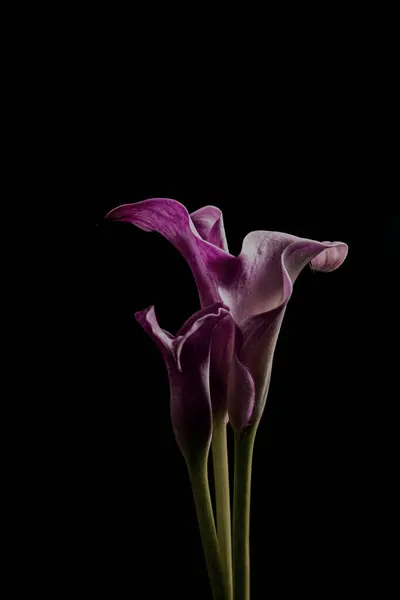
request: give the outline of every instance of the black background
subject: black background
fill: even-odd
[[[202,48],[175,74],[175,55],[157,53],[151,69],[146,67],[143,48],[130,48],[131,32],[116,50],[117,58],[126,53],[133,63],[120,69],[95,44],[82,55],[69,87],[63,75],[52,92],[63,101],[54,108],[54,127],[48,138],[49,159],[38,168],[39,177],[51,187],[52,207],[39,213],[55,239],[66,231],[62,255],[50,273],[45,309],[51,313],[54,340],[48,361],[40,368],[55,395],[48,404],[30,409],[42,418],[45,485],[37,493],[51,530],[42,575],[56,574],[55,595],[66,590],[116,597],[208,599],[210,594],[186,468],[174,439],[170,423],[168,382],[163,360],[134,318],[134,312],[155,304],[160,325],[174,334],[199,305],[190,270],[176,250],[158,234],[144,232],[128,224],[104,223],[104,215],[117,205],[157,197],[176,198],[192,211],[210,203],[222,209],[230,252],[238,255],[245,234],[258,229],[281,231],[317,240],[339,240],[349,244],[349,256],[339,270],[325,275],[305,268],[295,285],[277,345],[268,402],[256,439],[252,492],[251,535],[252,600],[284,598],[290,594],[319,598],[375,590],[383,596],[388,564],[380,565],[391,523],[386,518],[392,488],[390,418],[394,396],[382,367],[396,338],[392,329],[393,275],[398,264],[399,228],[393,188],[394,155],[391,151],[393,81],[387,61],[378,59],[374,39],[363,43],[359,25],[333,33],[322,53],[323,27],[314,41],[301,38],[289,48],[284,41],[254,49],[249,41],[247,60],[227,46],[225,56],[206,73],[201,70]],[[183,57],[182,45],[177,44],[176,55]]]

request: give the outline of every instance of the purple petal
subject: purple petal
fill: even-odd
[[[233,427],[238,430],[243,429],[249,422],[252,415],[254,404],[254,384],[252,376],[248,368],[241,363],[238,357],[238,352],[242,343],[242,337],[230,314],[220,321],[213,331],[212,339],[210,365],[210,385],[212,409],[214,417],[226,417],[229,410],[229,419]]]
[[[312,260],[323,252],[323,258],[316,264],[323,265],[324,270],[331,270],[338,267],[344,259],[347,253],[347,245],[340,242],[324,243],[300,238],[283,233],[263,231],[256,231],[247,235],[244,240],[241,253],[237,259],[238,264],[233,277],[230,281],[225,281],[224,287],[219,289],[220,297],[231,310],[235,321],[240,325],[253,316],[276,308],[287,299],[291,292],[291,286],[303,268]]]
[[[226,310],[219,303],[213,307],[208,307],[198,312],[181,328],[180,333],[176,338],[159,327],[153,307],[135,314],[136,318],[157,345],[165,358],[169,377],[171,404],[170,402],[172,424],[177,442],[187,462],[191,463],[199,458],[199,453],[208,452],[212,434],[212,415],[209,382],[209,358],[212,332],[217,323],[229,314]]]
[[[319,261],[319,268],[329,271],[339,267],[347,255],[347,245],[339,242],[327,242],[321,243],[282,234],[264,235],[268,232],[254,232],[245,239],[241,256],[247,257],[243,264],[252,278],[252,299],[251,308],[256,314],[248,316],[245,305],[237,302],[237,317],[242,319],[241,329],[243,334],[244,341],[238,358],[249,368],[255,382],[256,393],[254,411],[252,417],[253,422],[259,420],[264,408],[269,385],[274,351],[286,307],[292,293],[294,282],[304,266],[316,257]],[[269,278],[257,277],[262,270],[260,263],[266,265]],[[259,311],[264,307],[264,313]]]
[[[201,237],[206,241],[218,247],[227,252],[228,252],[228,246],[223,221],[222,211],[216,207],[212,206],[205,206],[190,214],[192,221]]]
[[[177,338],[185,336],[192,328],[192,326],[197,324],[200,319],[208,315],[214,315],[220,307],[226,311],[224,312],[229,312],[229,308],[221,302],[217,302],[212,305],[205,307],[198,311],[188,318],[182,327],[181,327],[176,335]]]
[[[264,410],[269,387],[274,353],[279,333],[286,307],[286,303],[284,303],[276,308],[248,319],[241,327],[244,341],[239,354],[239,361],[247,367],[253,378],[255,390],[254,408],[249,422],[257,422],[261,417]]]
[[[202,239],[185,207],[175,200],[162,198],[155,198],[132,204],[128,204],[117,207],[108,213],[105,218],[116,221],[129,222],[146,231],[157,231],[173,244],[181,253],[187,261],[194,275],[199,292],[202,306],[206,306],[222,300],[218,293],[217,284],[207,271],[207,263],[219,263],[233,258],[217,246]],[[197,220],[202,223],[201,228],[203,233],[207,231],[213,239],[217,239],[222,221],[217,219],[209,231],[205,225],[205,218]],[[209,216],[209,221],[213,219]]]
[[[314,269],[328,271],[338,268],[347,255],[347,245],[340,242],[317,242],[277,232],[257,231],[248,234],[244,240],[241,253],[237,258],[222,249],[226,244],[221,212],[214,207],[205,207],[195,212],[191,217],[184,206],[172,199],[155,198],[134,204],[123,205],[110,212],[105,218],[130,222],[147,231],[157,231],[169,240],[179,250],[189,263],[196,281],[202,306],[206,306],[222,300],[231,310],[236,323],[241,324],[249,318],[272,309],[283,302],[286,284],[283,278],[281,259],[285,251],[285,268],[292,284],[302,268],[311,261]]]
[[[143,328],[153,340],[156,344],[166,361],[173,360],[174,356],[173,347],[173,343],[174,337],[168,332],[159,326],[155,312],[154,305],[144,310],[136,312],[135,315],[136,320],[140,323]]]
[[[214,305],[204,308],[196,313],[186,321],[179,331],[173,343],[177,368],[181,372],[185,370],[185,365],[202,361],[209,358],[210,349],[213,329],[229,314],[229,310],[221,303],[215,303]]]

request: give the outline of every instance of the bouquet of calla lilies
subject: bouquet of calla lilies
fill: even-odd
[[[239,257],[229,254],[221,210],[213,206],[206,206],[190,214],[183,205],[173,199],[155,198],[136,203],[119,206],[106,215],[107,220],[129,222],[146,231],[157,231],[173,244],[189,264],[197,285],[201,308],[186,321],[175,336],[160,327],[153,306],[136,313],[135,318],[157,345],[164,358],[169,376],[171,420],[176,440],[187,465],[208,573],[214,600],[250,600],[250,573],[249,538],[251,473],[254,442],[258,426],[266,404],[274,352],[283,317],[297,277],[308,263],[316,271],[333,271],[346,259],[348,248],[343,242],[320,242],[272,231],[253,231],[245,237]],[[228,422],[234,431],[234,468],[233,513],[231,519],[227,442]],[[212,452],[215,487],[215,515],[212,507],[207,469],[210,446]]]

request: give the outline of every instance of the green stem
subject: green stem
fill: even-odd
[[[226,586],[228,593],[227,600],[232,600],[233,596],[232,569],[231,517],[230,504],[229,470],[228,465],[227,438],[227,426],[224,418],[215,418],[213,429],[212,449],[215,487],[216,507],[217,533]]]
[[[214,519],[207,473],[207,460],[206,458],[196,465],[189,466],[189,474],[191,482],[199,527],[208,574],[212,589],[214,600],[227,600],[222,563],[219,548]]]
[[[251,477],[252,461],[254,442],[257,427],[254,427],[247,432],[241,433],[235,432],[234,482],[233,525],[233,551],[234,573],[234,600],[250,600],[250,560],[249,545],[250,521]]]

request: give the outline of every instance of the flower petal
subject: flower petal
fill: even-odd
[[[247,367],[253,378],[255,390],[254,407],[251,417],[251,423],[259,421],[264,411],[270,380],[274,353],[279,333],[286,307],[286,302],[276,308],[248,319],[242,326],[242,333],[244,341],[239,354],[239,361]]]
[[[207,264],[211,262],[217,265],[222,261],[233,258],[217,246],[202,239],[195,226],[186,208],[175,200],[163,198],[155,198],[132,204],[121,205],[109,212],[105,218],[111,220],[131,223],[146,231],[157,231],[173,244],[181,253],[187,261],[194,275],[198,289],[202,306],[206,306],[221,300],[219,296],[216,283],[207,270]],[[213,240],[217,240],[223,222],[217,219],[209,230],[205,224],[206,218],[196,218],[204,234],[206,230]],[[208,213],[208,223],[213,219]]]
[[[311,264],[315,270],[327,272],[335,270],[342,264],[346,257],[348,252],[348,246],[339,242],[321,242],[324,244],[330,244],[330,246],[324,250],[314,258],[312,259]]]
[[[171,400],[170,404],[172,425],[177,442],[187,462],[193,464],[202,453],[208,453],[212,434],[212,417],[209,380],[209,361],[212,332],[217,323],[229,313],[219,304],[209,307],[198,312],[181,328],[180,333],[176,338],[159,327],[153,307],[136,313],[135,317],[155,342],[165,358],[169,379]]]
[[[290,287],[306,264],[323,252],[324,258],[317,262],[318,267],[328,270],[338,267],[344,259],[347,253],[347,245],[340,242],[328,243],[321,243],[278,232],[256,231],[247,235],[244,240],[241,253],[237,259],[238,265],[231,281],[226,281],[223,287],[219,288],[219,295],[226,305],[230,307],[235,321],[240,325],[249,318],[277,307],[284,302]]]
[[[316,257],[318,259],[322,256],[319,265],[325,270],[333,270],[341,264],[347,255],[347,245],[339,242],[327,242],[321,243],[275,233],[272,239],[259,236],[255,239],[248,240],[243,254],[247,257],[256,256],[256,262],[265,252],[268,278],[258,280],[257,275],[262,269],[248,269],[252,275],[253,293],[251,311],[257,312],[243,321],[241,327],[244,341],[238,358],[249,368],[255,382],[256,393],[254,411],[252,417],[253,422],[259,420],[264,409],[269,385],[274,351],[286,307],[292,293],[294,282],[304,266]],[[237,315],[246,315],[246,308],[238,304]],[[251,247],[251,243],[256,243],[257,252]],[[267,247],[261,243],[267,239]],[[264,305],[265,311],[258,312]],[[254,232],[258,234],[267,232]]]
[[[347,245],[340,242],[317,242],[282,233],[265,231],[256,231],[248,234],[244,239],[241,253],[237,258],[225,251],[226,242],[221,213],[216,207],[205,207],[196,211],[190,216],[185,207],[174,199],[156,198],[133,204],[123,205],[111,211],[105,218],[130,222],[147,231],[157,231],[165,237],[182,253],[192,270],[196,281],[202,306],[206,306],[222,300],[231,309],[235,322],[242,325],[247,319],[276,307],[283,301],[285,283],[282,278],[281,256],[286,252],[285,265],[292,283],[305,265],[312,260],[313,269],[327,271],[338,268],[347,255]]]
[[[210,386],[212,410],[214,417],[228,417],[233,428],[240,431],[248,425],[253,412],[255,391],[253,378],[248,368],[239,361],[238,354],[242,341],[242,335],[229,313],[213,330],[210,363]]]
[[[219,308],[224,308],[225,312],[229,312],[229,308],[221,302],[217,302],[213,304],[203,308],[195,313],[187,319],[183,326],[179,330],[176,335],[176,338],[185,336],[192,328],[192,326],[198,324],[199,320],[204,317],[208,315],[213,315],[217,312]]]
[[[188,364],[191,368],[191,362],[195,364],[209,358],[210,349],[213,329],[217,326],[220,321],[229,314],[229,310],[221,303],[216,303],[213,305],[202,309],[189,318],[181,328],[178,333],[173,343],[175,359],[178,370],[182,372]]]
[[[154,305],[146,309],[135,313],[136,320],[141,324],[143,328],[153,340],[156,344],[166,361],[174,360],[173,342],[174,338],[171,334],[159,326],[155,312]]]
[[[223,221],[222,211],[216,207],[212,206],[205,206],[190,214],[190,216],[198,232],[203,239],[227,252],[228,252],[228,246]]]

